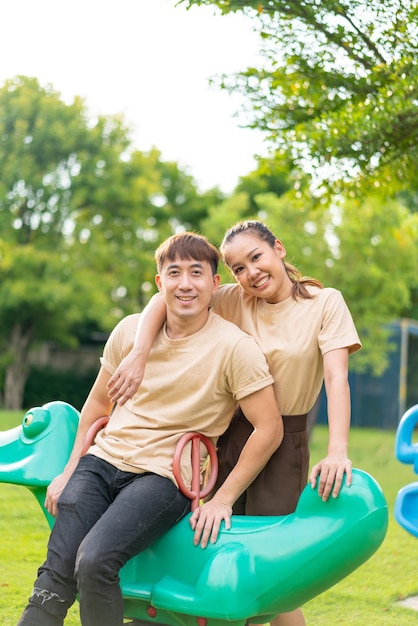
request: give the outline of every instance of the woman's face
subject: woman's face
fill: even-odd
[[[278,303],[291,295],[292,283],[286,272],[283,260],[286,255],[285,249],[281,241],[275,240],[274,248],[254,234],[248,233],[240,233],[227,243],[223,250],[225,260],[240,285],[246,293],[266,300],[270,303]]]

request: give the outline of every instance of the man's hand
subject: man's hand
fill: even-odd
[[[69,477],[63,473],[54,478],[48,487],[46,496],[44,504],[45,507],[52,516],[56,517],[57,511],[57,503],[60,496],[62,492],[68,481]]]
[[[108,395],[110,400],[113,404],[117,403],[122,406],[135,395],[142,381],[145,368],[145,362],[135,352],[131,351],[121,362],[108,382]]]
[[[309,479],[312,488],[315,488],[317,479],[319,476],[319,482],[318,493],[322,500],[327,501],[332,492],[332,497],[336,498],[339,494],[344,474],[346,474],[346,483],[349,487],[352,482],[352,463],[347,457],[333,456],[329,455],[314,466],[311,471]]]
[[[200,544],[202,548],[206,547],[209,541],[212,543],[216,542],[222,521],[224,521],[226,529],[230,529],[231,525],[232,506],[222,503],[216,503],[215,498],[197,508],[192,515],[190,519],[191,528],[195,531],[193,541],[196,546]]]

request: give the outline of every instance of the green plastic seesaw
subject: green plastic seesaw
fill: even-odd
[[[370,475],[359,469],[353,469],[353,484],[349,488],[344,484],[338,498],[324,502],[309,485],[304,489],[295,512],[289,515],[273,517],[233,516],[231,530],[221,529],[218,541],[204,548],[194,546],[188,515],[149,548],[132,559],[121,569],[120,582],[124,600],[125,616],[137,624],[142,622],[175,626],[223,626],[227,624],[244,626],[250,618],[253,623],[266,623],[279,613],[293,610],[324,591],[351,573],[372,556],[384,540],[388,522],[388,508],[380,486]],[[20,426],[0,433],[0,482],[25,486],[35,495],[51,527],[54,519],[43,508],[46,489],[51,480],[62,471],[71,451],[80,414],[69,404],[58,401],[28,410]],[[194,484],[189,494],[192,499],[200,496]]]

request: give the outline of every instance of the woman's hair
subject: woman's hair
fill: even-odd
[[[221,243],[220,250],[222,256],[225,263],[225,249],[228,243],[236,236],[242,234],[249,234],[254,235],[266,243],[273,249],[277,238],[267,226],[263,222],[256,220],[245,220],[247,221],[239,222],[227,230]],[[323,284],[318,280],[314,278],[303,276],[297,268],[290,264],[283,261],[286,272],[293,285],[292,290],[292,296],[295,300],[298,298],[310,299],[313,297],[306,288],[306,285],[316,286],[323,289]]]
[[[154,256],[158,271],[161,272],[162,268],[166,261],[174,262],[177,258],[191,260],[189,259],[208,262],[214,276],[217,272],[220,255],[216,247],[209,242],[205,236],[190,232],[184,232],[173,235],[164,241],[157,249]]]

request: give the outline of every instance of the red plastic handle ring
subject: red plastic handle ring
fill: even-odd
[[[84,446],[82,452],[82,456],[84,456],[89,448],[93,443],[96,436],[99,431],[105,427],[109,420],[109,416],[103,416],[105,417],[98,418],[90,427],[86,435]]]
[[[199,500],[211,492],[216,482],[218,471],[218,460],[215,447],[212,441],[204,435],[194,432],[183,434],[178,443],[174,454],[173,463],[173,473],[181,492],[192,501],[191,508],[193,512],[199,505]],[[184,447],[190,440],[192,443],[191,453],[192,473],[192,478],[191,489],[187,488],[181,475],[181,458]],[[200,441],[204,444],[209,454],[211,465],[211,469],[208,481],[204,488],[200,491]]]

